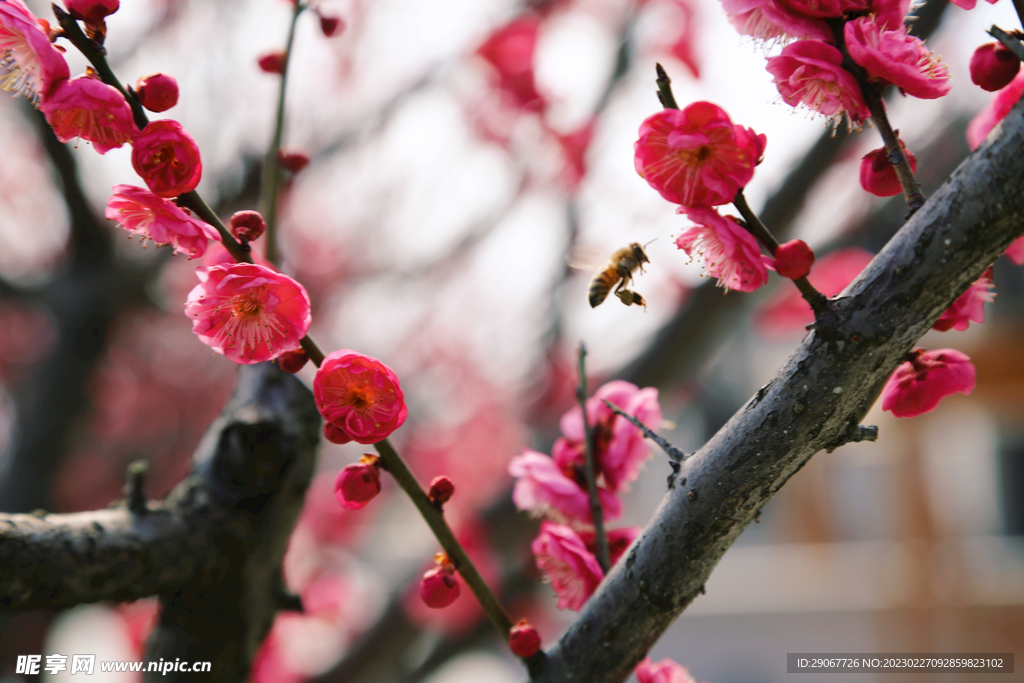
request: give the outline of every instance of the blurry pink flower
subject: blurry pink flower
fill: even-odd
[[[634,146],[636,171],[668,201],[687,207],[724,204],[732,201],[738,191],[750,181],[765,149],[766,137],[732,122],[724,110],[708,102],[696,102],[681,110],[664,109],[647,118],[639,128],[639,138]]]
[[[828,25],[824,20],[795,11],[781,0],[721,0],[730,22],[739,33],[761,40],[770,41],[803,38],[831,41],[832,35]]]
[[[319,411],[326,421],[338,430],[342,438],[364,444],[376,443],[386,438],[405,422],[408,411],[396,373],[379,361],[351,350],[343,349],[328,354],[318,370],[314,380],[314,396]],[[335,443],[347,443],[335,439]]]
[[[545,514],[554,513],[563,520],[570,522],[593,523],[585,484],[567,476],[553,459],[539,452],[527,449],[509,463],[508,472],[517,479],[513,492],[513,502],[519,509]],[[600,487],[598,492],[605,520],[621,518],[622,505],[615,493]]]
[[[668,48],[668,53],[684,64],[696,80],[700,78],[700,65],[698,60],[697,39],[699,24],[696,16],[694,0],[675,0],[674,5],[680,18],[672,22],[673,29],[677,31],[675,40]]]
[[[870,14],[874,16],[874,21],[880,26],[895,30],[904,25],[904,20],[909,11],[911,0],[842,0],[841,2],[844,13],[857,15]]]
[[[253,364],[273,359],[285,352],[297,349],[311,322],[309,296],[301,285],[287,276],[260,265],[245,263],[196,268],[200,283],[190,293],[185,304],[185,314],[193,320],[193,331],[204,344],[236,363]]]
[[[719,278],[717,285],[729,290],[752,292],[767,283],[766,257],[762,255],[756,239],[731,216],[722,217],[715,210],[704,207],[694,207],[687,212],[687,217],[698,225],[683,232],[676,240],[676,246],[692,257],[698,256],[704,261],[704,276]]]
[[[871,78],[893,84],[906,94],[925,99],[933,99],[946,95],[950,90],[948,69],[937,57],[926,48],[920,39],[908,34],[902,25],[894,29],[884,27],[869,17],[863,17],[846,23],[844,33],[847,48],[852,59],[865,68]]]
[[[542,572],[545,581],[550,582],[558,598],[558,609],[569,609],[578,611],[591,596],[603,577],[603,572],[596,559],[573,529],[567,526],[543,522],[540,533],[531,546],[538,569]]]
[[[1007,255],[1014,264],[1019,265],[1024,264],[1024,237],[1020,237],[1010,244],[1010,245],[1003,254]]]
[[[881,147],[870,152],[863,157],[860,165],[859,174],[860,183],[865,190],[872,194],[882,197],[890,197],[900,194],[903,190],[893,165],[889,161],[885,147]],[[916,156],[908,150],[900,138],[899,142],[912,170],[916,172],[917,164]]]
[[[151,121],[133,142],[132,161],[133,168],[155,194],[167,198],[173,198],[196,189],[201,177],[202,165],[199,150],[194,140],[177,121],[170,120]]]
[[[139,132],[135,124],[130,107],[118,90],[91,76],[84,75],[68,80],[61,80],[44,96],[40,108],[60,141],[69,142],[77,138],[89,141],[100,154],[104,154],[111,149],[120,147],[137,136]]]
[[[898,367],[888,381],[882,391],[882,409],[889,411],[896,417],[914,417],[934,410],[943,397],[957,393],[971,394],[976,384],[976,371],[968,356],[954,349],[942,349],[931,351],[916,349],[908,355],[908,360]]]
[[[966,131],[966,137],[969,147],[972,151],[978,148],[988,135],[1020,99],[1024,89],[1024,71],[1022,71],[1010,84],[998,91],[994,98],[970,122]]]
[[[695,683],[688,670],[674,661],[666,658],[654,664],[649,657],[641,661],[634,671],[638,683]]]
[[[358,463],[348,465],[340,471],[335,481],[334,488],[335,497],[343,509],[350,510],[357,510],[363,507],[379,494],[381,490],[379,457],[371,455],[364,455]]]
[[[120,3],[119,0],[65,0],[65,5],[69,13],[76,19],[91,23],[96,23],[101,21],[107,16],[117,11]]]
[[[569,190],[575,190],[587,172],[586,161],[586,154],[594,135],[596,119],[591,119],[574,131],[565,135],[555,134],[556,139],[562,151],[564,159],[562,174],[562,178]]]
[[[842,53],[836,48],[822,41],[814,40],[801,40],[786,46],[779,55],[768,59],[767,70],[774,76],[777,87],[785,102],[794,107],[801,103],[826,116],[839,118],[846,114],[851,121],[857,122],[870,118],[870,112],[863,99],[860,86],[851,73],[842,67]]]
[[[977,0],[951,0],[953,4],[957,6],[966,10],[973,9],[976,5]],[[986,0],[991,4],[995,4],[998,0]]]
[[[510,96],[516,106],[527,110],[540,111],[544,109],[546,102],[536,89],[533,62],[537,39],[541,23],[540,17],[530,14],[525,14],[493,32],[476,52],[495,69],[497,87]]]
[[[325,37],[332,37],[345,29],[345,22],[336,16],[326,16],[318,13],[321,31]]]
[[[964,331],[968,329],[971,321],[979,324],[984,322],[985,318],[984,304],[995,300],[997,294],[990,289],[995,286],[992,277],[992,269],[990,266],[978,280],[969,287],[933,324],[932,329],[940,331],[946,331],[953,329]]]
[[[21,95],[37,106],[41,96],[47,93],[53,84],[69,78],[69,68],[62,54],[50,42],[48,37],[38,23],[38,19],[28,10],[21,0],[5,0],[0,6],[0,87],[17,95]]]
[[[795,288],[785,287],[770,298],[759,309],[755,320],[758,331],[768,334],[782,334],[797,330],[803,331],[806,326],[814,321],[814,315],[809,305]],[[862,248],[851,247],[836,251],[818,260],[809,279],[812,284],[827,297],[832,297],[843,291],[863,270],[872,259],[874,255]]]
[[[173,244],[175,250],[191,259],[203,256],[210,240],[220,241],[220,236],[215,228],[192,216],[169,200],[162,198],[143,188],[129,185],[116,185],[106,207],[105,216],[130,232],[152,240],[159,245]]]
[[[588,420],[594,434],[597,471],[611,491],[618,492],[626,490],[629,484],[636,479],[643,464],[650,455],[650,450],[641,431],[624,418],[615,414],[603,401],[607,400],[653,429],[659,425],[662,418],[657,389],[651,387],[640,389],[634,384],[619,379],[600,386],[586,403]],[[563,468],[583,466],[585,438],[581,407],[575,406],[561,417],[560,425],[564,438],[556,441],[553,455],[559,466]]]
[[[152,112],[163,112],[177,105],[179,94],[178,84],[174,77],[163,73],[155,73],[138,79],[135,86],[135,91],[142,106]]]

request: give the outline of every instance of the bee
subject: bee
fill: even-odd
[[[646,303],[641,295],[625,288],[632,280],[634,271],[638,269],[643,273],[643,264],[650,262],[644,248],[638,243],[634,242],[627,247],[617,250],[611,257],[605,267],[594,276],[589,287],[589,302],[592,307],[596,307],[604,301],[614,286],[614,294],[626,305],[641,305],[646,307]]]

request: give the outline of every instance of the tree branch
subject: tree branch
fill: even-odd
[[[696,454],[683,464],[679,484],[666,495],[659,509],[622,563],[618,563],[557,645],[550,650],[541,672],[532,679],[537,683],[569,680],[608,683],[623,681],[660,635],[697,596],[717,561],[777,490],[818,451],[846,438],[869,410],[890,373],[949,304],[1024,231],[1024,198],[1018,188],[1024,169],[1024,105],[1018,104],[1003,122],[999,136],[963,162],[948,182],[918,211],[836,302],[838,325],[812,332],[768,385],[738,413]]]

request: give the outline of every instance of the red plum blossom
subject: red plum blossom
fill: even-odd
[[[587,490],[584,483],[566,475],[555,460],[542,453],[527,449],[509,463],[508,471],[517,480],[513,492],[513,501],[519,509],[532,511],[542,514],[553,514],[564,521],[588,523],[592,521]],[[622,503],[614,493],[604,488],[598,488],[599,498],[602,505],[605,519],[616,519],[622,515]]]
[[[194,140],[177,121],[161,120],[149,123],[133,142],[132,165],[136,172],[153,192],[161,197],[172,198],[194,190],[201,179],[202,165],[199,150]]]
[[[327,355],[317,372],[314,381],[314,397],[319,411],[333,431],[328,435],[335,444],[353,441],[363,444],[372,444],[385,439],[405,422],[408,411],[396,373],[379,361],[351,350],[343,349]]]
[[[968,329],[972,321],[979,324],[984,322],[985,318],[984,304],[995,300],[996,293],[990,290],[994,285],[992,278],[992,269],[990,266],[982,276],[965,291],[940,317],[931,328],[940,331],[946,331],[953,329],[964,331]]]
[[[36,105],[55,83],[68,79],[70,72],[64,57],[50,42],[49,38],[39,25],[38,20],[28,9],[21,0],[8,0],[0,4],[0,87],[17,95],[21,95]]]
[[[863,98],[860,87],[853,75],[842,67],[843,55],[837,48],[822,41],[812,40],[801,40],[786,46],[779,55],[768,59],[766,68],[774,77],[774,81],[785,102],[791,106],[802,104],[828,117],[840,117],[845,113],[853,123],[870,118],[870,112]]]
[[[815,260],[815,255],[808,245],[803,240],[792,240],[778,246],[774,258],[774,266],[779,275],[791,279],[799,279],[808,275]]]
[[[931,351],[916,349],[908,355],[908,360],[899,366],[887,382],[882,392],[882,409],[891,412],[896,417],[914,417],[934,410],[943,397],[957,393],[971,394],[976,384],[976,371],[968,356],[954,349],[942,349]]]
[[[762,255],[756,239],[731,216],[723,217],[711,208],[697,207],[687,211],[687,217],[698,225],[683,232],[676,240],[677,247],[692,257],[698,256],[704,261],[704,275],[718,279],[718,285],[728,290],[752,292],[765,284],[768,278],[766,265],[767,257]]]
[[[670,659],[664,659],[654,664],[649,657],[641,661],[634,671],[638,683],[696,683],[687,670],[687,669]]]
[[[215,228],[192,216],[169,200],[162,198],[143,188],[129,185],[117,185],[112,188],[113,193],[108,202],[105,213],[107,219],[115,221],[128,231],[152,240],[159,245],[172,244],[176,252],[184,254],[190,259],[204,256],[209,240],[220,241],[220,236]]]
[[[893,29],[880,24],[868,17],[863,17],[847,23],[844,28],[844,35],[848,51],[853,60],[865,68],[872,79],[892,84],[905,93],[922,99],[933,99],[946,95],[950,90],[948,69],[927,49],[919,38],[909,35],[902,26]]]
[[[993,99],[969,123],[966,132],[966,137],[969,147],[972,151],[978,148],[984,140],[999,122],[1003,120],[1015,104],[1019,101],[1024,90],[1024,72],[1020,72],[1010,84],[998,91]]]
[[[134,139],[139,133],[134,121],[130,107],[120,92],[116,89],[91,76],[85,75],[67,80],[62,80],[55,84],[43,99],[40,108],[60,141],[69,142],[77,138],[89,141],[100,154],[104,154],[111,149],[118,148]]]
[[[603,577],[603,572],[597,560],[576,532],[568,526],[543,522],[539,536],[532,542],[532,549],[538,569],[542,572],[546,581],[550,582],[558,598],[558,609],[579,610],[593,593]]]

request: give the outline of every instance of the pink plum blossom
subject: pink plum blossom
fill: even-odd
[[[718,285],[728,290],[752,292],[767,283],[766,257],[762,255],[756,239],[731,216],[723,217],[711,208],[695,207],[687,212],[687,217],[698,225],[683,232],[676,240],[677,247],[692,257],[698,256],[704,261],[704,275],[718,279]]]
[[[143,188],[129,185],[117,185],[112,188],[113,193],[108,202],[105,213],[106,218],[114,221],[130,232],[152,240],[159,245],[172,244],[176,252],[184,254],[190,259],[204,256],[209,240],[220,241],[220,236],[215,228],[189,214],[169,200],[162,198]]]
[[[988,135],[1020,99],[1024,89],[1024,72],[1022,70],[1010,84],[998,91],[991,101],[969,123],[966,132],[966,137],[969,147],[972,151],[978,148]]]
[[[879,24],[870,17],[864,17],[845,23],[844,34],[847,48],[852,59],[865,68],[872,79],[893,84],[906,94],[925,99],[933,99],[946,95],[950,90],[948,69],[924,45],[920,39],[908,34],[903,26],[892,28]]]
[[[531,14],[526,14],[499,28],[477,49],[477,54],[493,67],[496,85],[517,107],[527,110],[539,111],[544,109],[546,103],[536,88],[533,63],[537,40],[541,24],[540,18]]]
[[[0,87],[17,95],[21,95],[37,106],[42,96],[47,93],[53,84],[69,78],[69,68],[62,54],[54,47],[34,16],[21,0],[7,0],[0,4]]]
[[[587,548],[584,542],[574,530],[567,526],[543,522],[540,533],[531,546],[537,566],[546,581],[550,582],[558,598],[558,608],[578,611],[591,596],[603,577],[603,572],[596,558]]]
[[[201,179],[202,165],[199,150],[194,140],[177,121],[170,120],[160,120],[149,123],[133,142],[132,165],[136,172],[153,192],[161,197],[172,198],[194,190]]]
[[[931,351],[916,349],[908,355],[908,360],[899,366],[887,382],[882,392],[882,409],[889,411],[896,417],[914,417],[934,410],[943,397],[957,393],[971,394],[976,384],[976,371],[968,356],[954,349],[942,349]]]
[[[69,142],[77,138],[89,141],[100,154],[104,154],[111,149],[118,148],[134,139],[139,132],[135,124],[131,110],[123,95],[116,89],[91,76],[84,75],[72,79],[58,81],[43,98],[40,108],[60,141]]]
[[[687,669],[670,659],[664,659],[654,664],[649,657],[641,661],[634,671],[638,683],[695,683]]]
[[[805,38],[829,41],[833,38],[828,23],[818,16],[813,16],[799,12],[781,0],[721,0],[730,22],[739,33],[761,40],[770,41],[797,38]]]
[[[724,110],[709,102],[696,102],[681,110],[664,109],[647,118],[640,127],[638,140],[634,146],[636,171],[668,201],[687,207],[724,204],[732,201],[738,191],[750,181],[765,149],[766,137],[755,133],[752,129],[733,124]]]
[[[828,117],[841,117],[845,113],[854,123],[870,118],[870,112],[863,98],[860,87],[853,75],[842,67],[843,54],[836,48],[822,41],[814,40],[801,40],[786,46],[779,55],[768,59],[767,69],[775,78],[775,82],[784,101],[791,106],[802,104]]]
[[[976,6],[977,0],[951,0],[953,4],[963,9],[968,10],[972,9]],[[995,4],[998,0],[986,0],[991,4]]]
[[[968,329],[971,321],[979,324],[984,322],[985,318],[984,304],[995,300],[996,293],[990,290],[994,285],[992,278],[992,268],[989,267],[982,276],[965,291],[938,319],[931,328],[940,331],[946,331],[953,329],[964,331]]]
[[[234,362],[241,364],[253,364],[273,359],[285,352],[297,349],[310,326],[310,299],[304,288],[290,277],[263,266],[247,263],[196,268],[200,283],[189,294],[185,304],[185,314],[193,320],[193,331],[201,341]]]
[[[542,453],[527,449],[509,463],[508,472],[517,480],[513,492],[513,501],[517,508],[542,513],[555,513],[556,517],[571,523],[575,522],[592,523],[588,494],[584,483],[566,475],[553,459]],[[612,491],[599,487],[598,493],[605,519],[616,519],[622,515],[622,503]]]
[[[362,444],[372,444],[385,439],[405,422],[408,411],[397,375],[380,361],[351,350],[343,349],[328,354],[314,377],[314,398],[319,411],[328,423],[325,427],[333,427],[335,431],[331,440],[336,443],[355,441]]]

